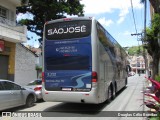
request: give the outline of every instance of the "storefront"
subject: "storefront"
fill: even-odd
[[[15,65],[15,43],[13,43],[6,41],[0,39],[0,79],[5,79],[9,80],[14,81]]]

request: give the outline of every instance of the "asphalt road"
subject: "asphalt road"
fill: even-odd
[[[46,117],[39,118],[37,119],[42,120],[50,119],[55,120],[53,119],[60,120],[71,120],[69,119],[78,120],[85,119],[89,120],[91,119],[100,120],[104,119],[105,120],[143,120],[147,119],[143,117],[121,117],[119,116],[126,115],[122,112],[118,113],[120,112],[119,111],[125,111],[127,112],[134,111],[134,112],[138,111],[137,113],[139,116],[139,111],[146,111],[147,109],[143,105],[143,101],[144,97],[141,91],[143,91],[144,87],[146,83],[145,82],[144,75],[139,76],[135,75],[136,76],[129,77],[127,87],[121,90],[118,94],[116,98],[109,103],[107,102],[104,103],[99,105],[87,104],[66,103],[56,102],[40,102],[36,103],[34,107],[28,108],[20,107],[12,109],[10,110],[12,111],[23,112],[28,111],[32,112],[34,111]],[[28,119],[27,117],[24,117],[23,120]],[[32,119],[36,119],[33,117],[29,118]],[[16,120],[18,119],[16,118],[11,118]],[[126,114],[129,116],[131,115],[129,114],[130,115]],[[42,111],[44,112],[39,112]],[[118,111],[118,112],[114,112],[117,111]]]

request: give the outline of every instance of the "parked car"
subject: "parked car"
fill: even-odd
[[[132,71],[128,73],[128,76],[134,76],[135,74],[136,73]]]
[[[42,80],[41,79],[37,79],[37,80],[32,81],[26,86],[24,87],[32,89],[35,91],[36,96],[38,100],[43,99],[42,96]]]
[[[30,107],[34,105],[34,102],[36,102],[36,96],[33,90],[24,88],[21,86],[13,82],[8,80],[4,80],[0,79],[0,110],[3,110],[19,106],[24,105],[27,107]]]

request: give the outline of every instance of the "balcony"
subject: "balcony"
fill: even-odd
[[[10,3],[14,4],[16,6],[21,6],[21,0],[5,0],[8,1]],[[27,4],[29,0],[25,0],[27,1],[23,4]]]
[[[0,39],[7,41],[13,42],[15,43],[19,43],[26,42],[27,40],[26,36],[27,34],[27,30],[26,26],[17,26],[15,22],[8,20],[4,18],[0,17]]]

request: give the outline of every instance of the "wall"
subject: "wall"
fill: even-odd
[[[35,68],[35,62],[36,58],[34,54],[26,48],[20,44],[16,44],[16,49],[15,62],[16,60],[15,65],[15,82],[21,85],[25,85],[29,83],[31,81],[37,78],[37,74]]]
[[[2,52],[0,52],[0,54],[9,56],[8,71],[8,78],[6,79],[13,81],[14,81],[14,74],[15,70],[14,72],[15,68],[15,43],[11,43],[11,42],[4,41],[5,50]]]

